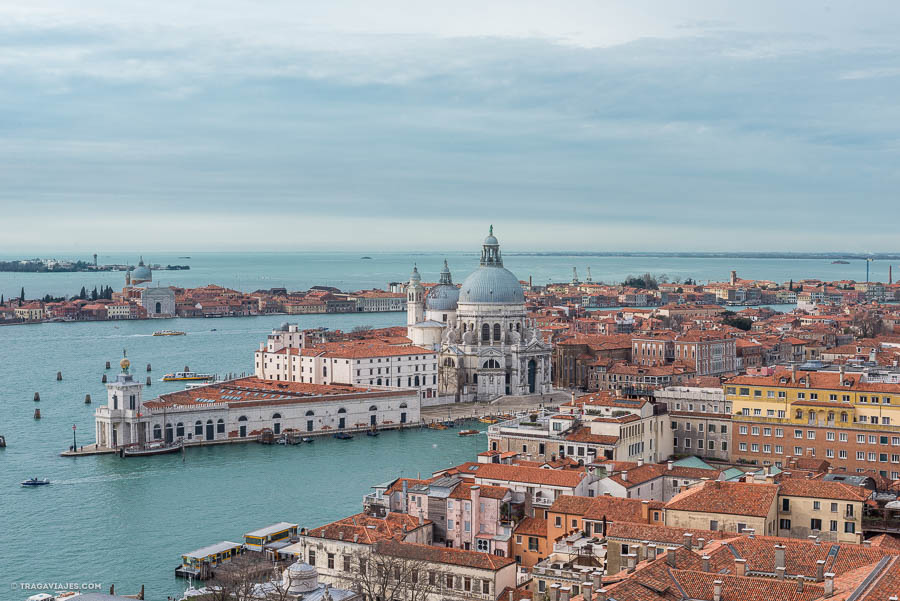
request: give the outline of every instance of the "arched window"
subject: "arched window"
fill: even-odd
[[[158,440],[162,438],[162,429],[160,425],[159,424],[155,424],[153,428],[153,436],[154,440]]]
[[[248,418],[245,416],[240,416],[238,419],[239,422],[244,422],[248,421]],[[200,422],[198,421],[197,423],[199,424]]]
[[[369,411],[377,411],[378,409],[376,405],[372,405],[369,407]]]
[[[212,425],[213,423],[211,419],[210,419],[208,420],[207,420],[206,424],[208,425]]]
[[[501,338],[501,327],[499,323],[495,323],[497,324],[494,324],[494,329],[493,336],[495,341],[499,341]]]
[[[203,432],[203,426],[201,421],[198,419],[195,423],[194,428],[194,434],[198,436],[202,436]],[[242,419],[246,420],[246,417]]]
[[[305,415],[308,416],[314,416],[314,411],[310,410],[308,411],[307,411]]]
[[[483,364],[483,368],[488,369],[498,369],[501,367],[500,366],[499,362],[495,359],[489,359]]]
[[[407,403],[403,402],[405,403],[401,403],[399,407],[400,408],[402,409],[407,408]]]
[[[382,384],[382,378],[377,378],[377,385],[381,386]]]
[[[448,357],[444,359],[443,365],[446,367],[453,367],[455,366],[454,361],[452,358]]]
[[[414,379],[415,383],[414,385],[417,387],[420,385],[420,378],[417,374]]]
[[[222,434],[226,433],[225,432],[225,424],[224,419],[219,418],[217,422],[217,433]]]
[[[155,313],[159,314],[160,312],[161,314],[161,302],[156,302],[155,305]]]
[[[483,324],[482,329],[482,341],[490,341],[490,326],[487,324]]]
[[[184,425],[182,422],[178,422],[176,426],[176,436],[182,438],[183,438],[185,434],[185,430]]]
[[[272,417],[273,420],[281,419],[281,417],[282,417],[280,413],[275,413]]]
[[[346,409],[344,408],[340,408],[337,413],[341,414],[342,413],[346,413]]]

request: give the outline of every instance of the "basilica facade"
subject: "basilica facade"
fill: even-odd
[[[492,230],[484,240],[479,267],[465,279],[460,287],[455,287],[446,261],[439,282],[426,294],[416,267],[407,286],[408,334],[414,344],[439,350],[439,394],[469,400],[488,400],[505,395],[536,395],[549,393],[551,389],[550,361],[552,346],[543,340],[535,321],[526,317],[524,290],[517,277],[503,266],[499,243]]]

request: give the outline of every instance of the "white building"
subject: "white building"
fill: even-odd
[[[96,443],[101,448],[116,448],[129,445],[141,445],[153,441],[186,441],[253,440],[267,427],[277,435],[288,428],[318,434],[347,429],[415,424],[420,421],[419,394],[413,390],[369,390],[358,387],[264,380],[254,377],[242,378],[162,395],[150,401],[142,401],[143,385],[135,380],[128,371],[130,363],[123,358],[122,371],[115,380],[107,384],[109,402],[95,411]]]
[[[446,262],[439,285],[435,286],[426,297],[417,268],[413,270],[407,290],[408,334],[413,343],[428,348],[439,349],[440,372],[438,378],[441,394],[475,395],[479,401],[505,395],[545,394],[551,392],[550,344],[543,341],[536,323],[526,318],[524,291],[517,277],[504,267],[497,238],[492,235],[492,226],[489,235],[484,241],[479,268],[467,277],[459,289],[454,286]]]
[[[437,397],[438,381],[438,355],[436,351],[405,343],[396,344],[378,338],[330,342],[308,340],[292,325],[285,330],[273,332],[265,344],[261,344],[254,357],[255,376],[263,379],[326,385],[343,384],[362,387],[414,389],[421,392],[423,398]]]
[[[169,287],[146,287],[141,294],[141,304],[147,312],[148,317],[170,317],[175,316],[176,311],[175,294],[173,289]]]

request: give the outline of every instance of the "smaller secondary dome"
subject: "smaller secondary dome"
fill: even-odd
[[[149,267],[144,264],[142,256],[137,267],[132,273],[131,279],[133,280],[150,281],[152,278],[152,273]]]
[[[417,269],[417,267],[414,263],[414,268],[411,274],[410,279],[410,284],[422,282],[421,281],[421,277]]]
[[[433,287],[426,298],[425,303],[426,309],[436,311],[447,311],[456,310],[460,292],[456,286],[451,284],[440,284]]]

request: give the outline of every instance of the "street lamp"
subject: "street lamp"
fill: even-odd
[[[73,433],[73,451],[77,451],[76,434],[76,426],[74,423],[72,427]]]

